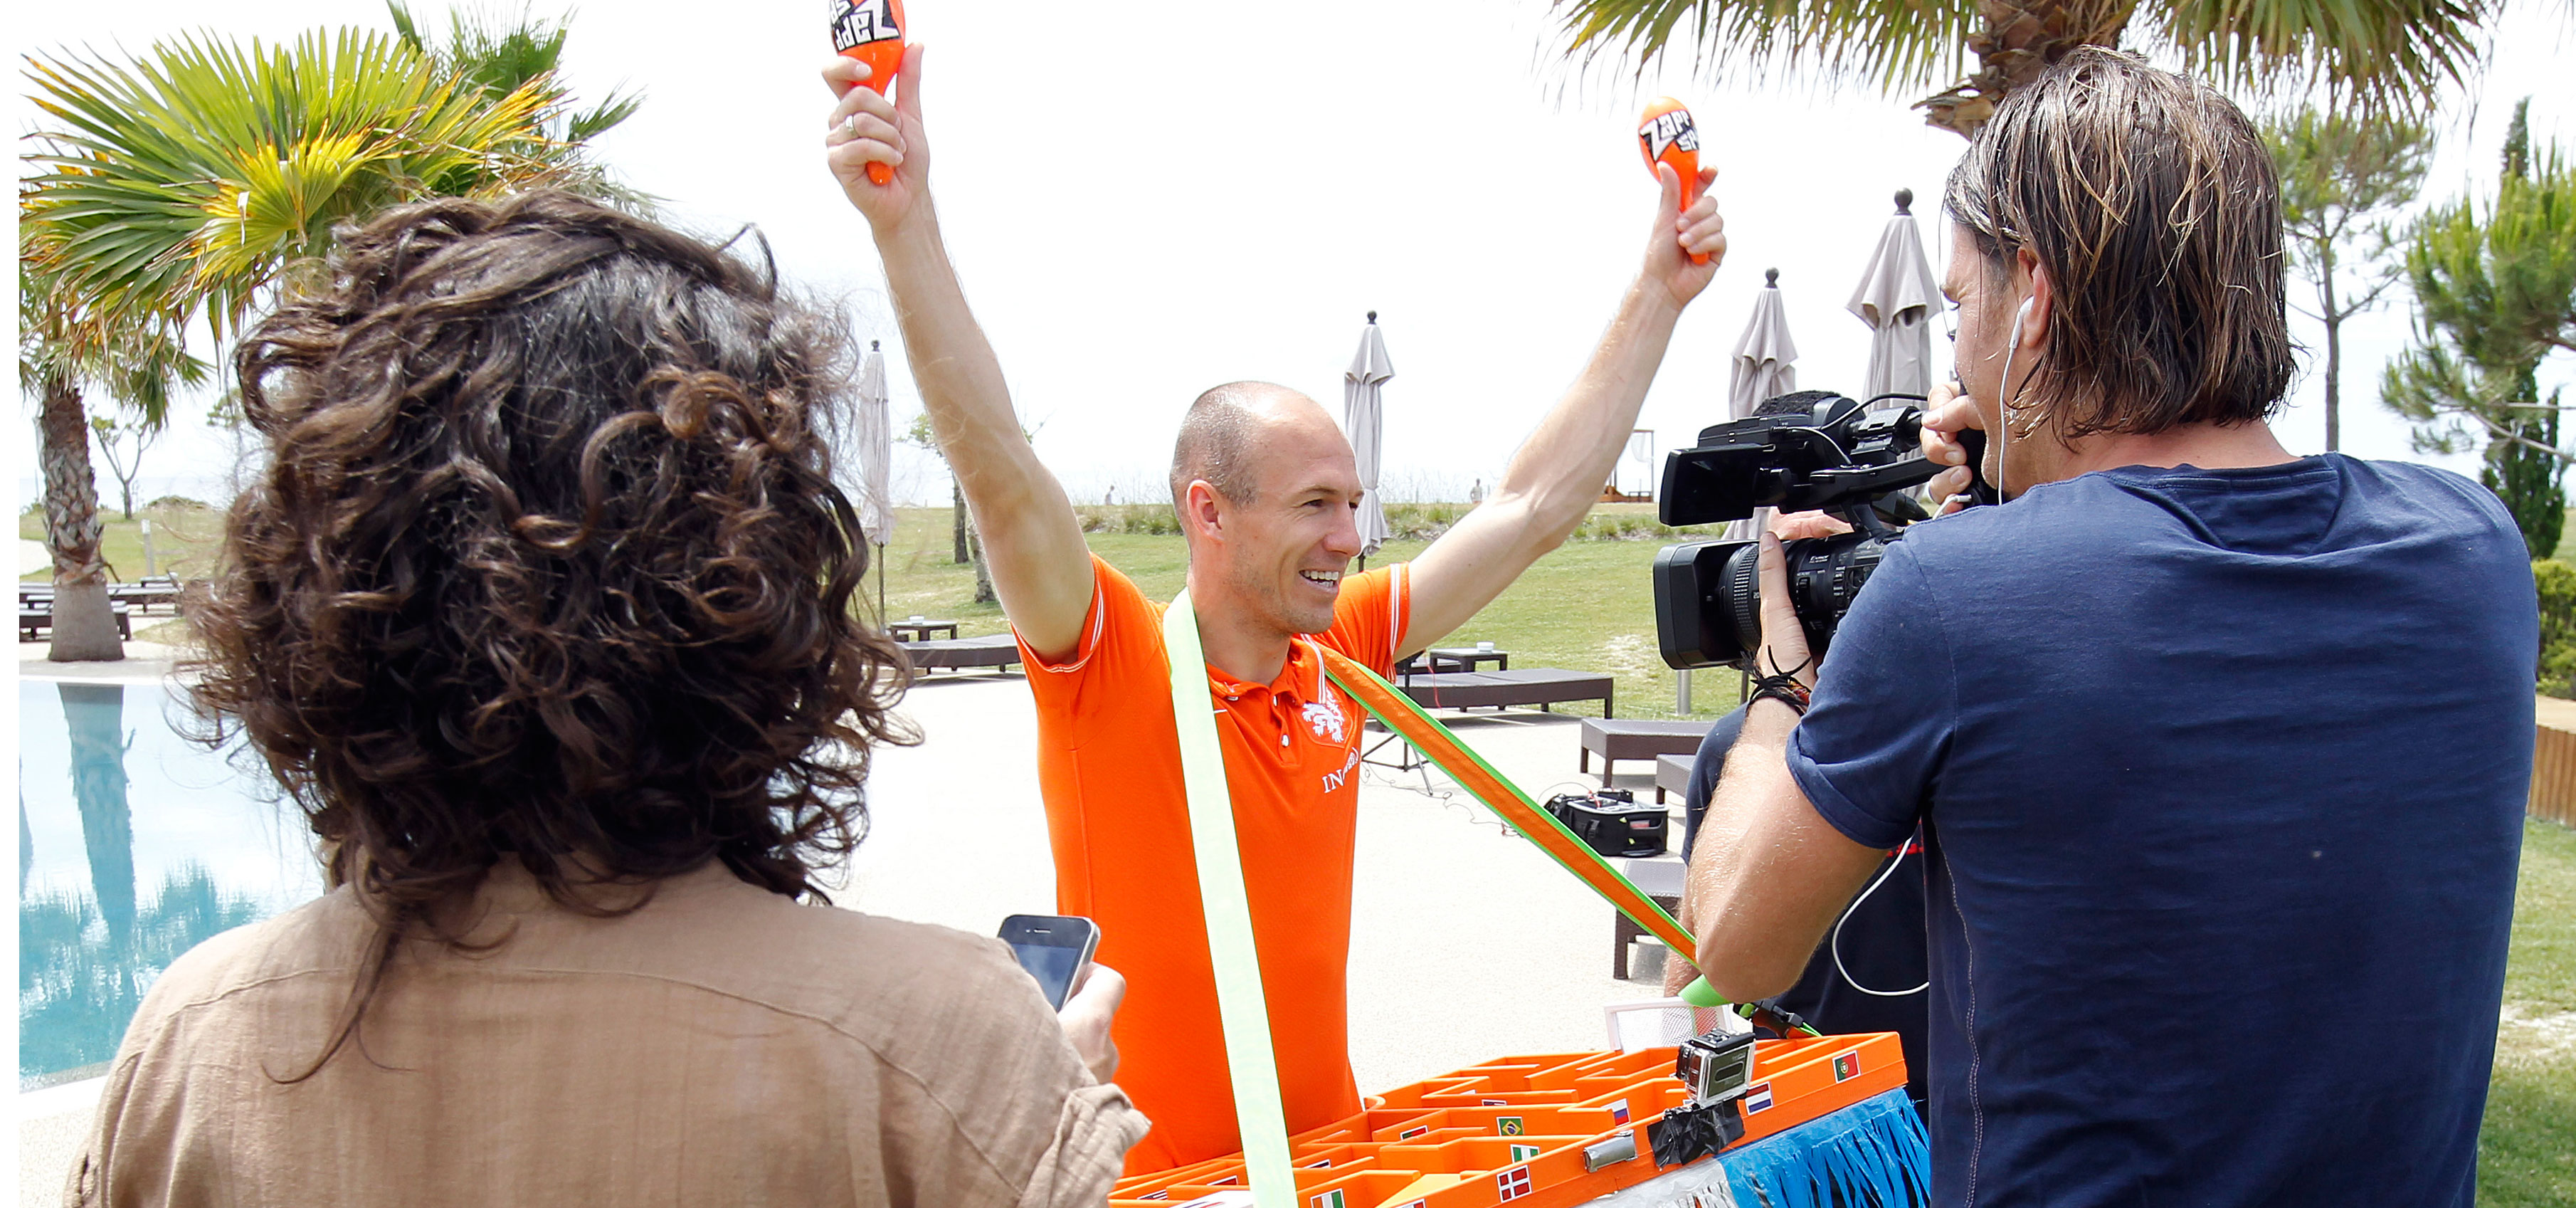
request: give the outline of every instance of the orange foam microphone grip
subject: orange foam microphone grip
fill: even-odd
[[[1651,176],[1658,161],[1670,165],[1678,176],[1681,188],[1680,209],[1685,211],[1696,202],[1699,185],[1699,140],[1692,115],[1678,100],[1664,96],[1651,103],[1641,115],[1638,133],[1640,150]],[[1694,264],[1707,263],[1706,254],[1694,254],[1691,258]]]
[[[897,77],[905,49],[904,30],[906,21],[901,0],[828,0],[833,42],[837,53],[867,63],[872,73],[864,85],[884,95]],[[879,161],[866,164],[866,174],[871,183],[881,186],[891,183],[892,167]]]

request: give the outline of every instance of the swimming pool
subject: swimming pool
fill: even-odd
[[[320,873],[301,820],[260,776],[233,767],[232,750],[216,753],[182,737],[186,706],[166,683],[20,679],[20,1075],[22,1092],[103,1072],[151,981],[179,954],[221,931],[277,913],[320,894]]]

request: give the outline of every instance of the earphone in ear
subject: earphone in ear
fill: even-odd
[[[2035,306],[2035,296],[2025,298],[2018,308],[2009,333],[2003,361],[2001,379],[1998,383],[1998,431],[1995,435],[1996,447],[1994,488],[1998,502],[2005,501],[2005,455],[2012,437],[2013,391],[2012,365],[2025,326]]]

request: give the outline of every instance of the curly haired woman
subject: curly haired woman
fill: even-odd
[[[768,266],[568,195],[537,193],[494,203],[448,200],[395,209],[345,237],[326,277],[250,331],[236,358],[241,401],[269,456],[228,519],[222,570],[194,616],[206,645],[198,703],[243,734],[308,820],[328,863],[329,893],[300,909],[202,944],[162,975],[126,1034],[69,1197],[81,1204],[1098,1204],[1145,1124],[1107,1079],[1118,978],[1100,969],[1059,1020],[997,941],[820,906],[819,875],[860,841],[869,744],[912,740],[889,710],[906,676],[899,650],[853,617],[867,554],[850,504],[830,481],[826,428],[842,398],[847,343],[831,322],[780,294]]]

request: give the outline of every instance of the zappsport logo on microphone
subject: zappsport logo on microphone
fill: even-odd
[[[828,0],[835,51],[843,51],[871,42],[899,39],[903,36],[888,0]]]
[[[1649,161],[1659,159],[1667,149],[1677,148],[1683,151],[1696,153],[1699,149],[1694,122],[1689,112],[1683,109],[1676,109],[1655,116],[1638,131]]]

